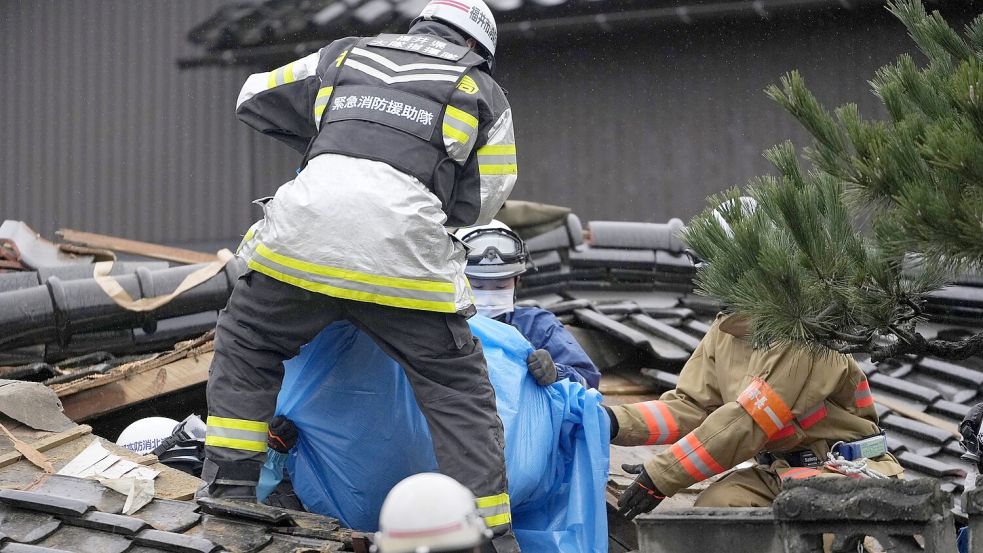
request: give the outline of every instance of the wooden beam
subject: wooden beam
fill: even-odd
[[[59,395],[62,402],[65,415],[75,421],[82,421],[167,394],[205,383],[208,377],[208,371],[213,355],[212,351],[195,356],[190,356],[150,370],[135,372],[123,378],[67,395]]]
[[[111,236],[69,229],[60,229],[55,233],[65,240],[96,248],[103,248],[118,252],[123,252],[185,264],[208,263],[216,260],[218,256],[200,252]]]
[[[33,448],[42,453],[49,450],[76,439],[84,435],[91,433],[92,428],[87,425],[80,425],[65,431],[51,435],[30,444]],[[23,459],[23,455],[16,451],[0,455],[0,469]]]

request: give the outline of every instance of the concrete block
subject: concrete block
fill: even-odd
[[[657,511],[638,517],[639,550],[645,553],[668,553],[725,551],[729,553],[779,553],[783,551],[776,524],[770,508],[694,508]]]

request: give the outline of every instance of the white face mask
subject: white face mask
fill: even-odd
[[[514,311],[514,288],[486,290],[473,289],[473,293],[475,298],[475,305],[479,314],[487,317],[492,318]]]

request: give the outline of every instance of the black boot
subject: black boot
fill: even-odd
[[[252,503],[257,503],[256,492],[260,465],[248,461],[232,463],[222,462],[216,462],[209,459],[205,459],[202,471],[202,479],[205,483],[195,494],[196,498],[207,497],[217,499],[224,499]]]

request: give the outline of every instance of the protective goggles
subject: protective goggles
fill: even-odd
[[[462,240],[470,249],[467,261],[468,267],[466,272],[470,275],[488,278],[494,278],[518,275],[525,271],[528,254],[524,244],[520,237],[510,230],[498,228],[478,229],[462,236]]]

